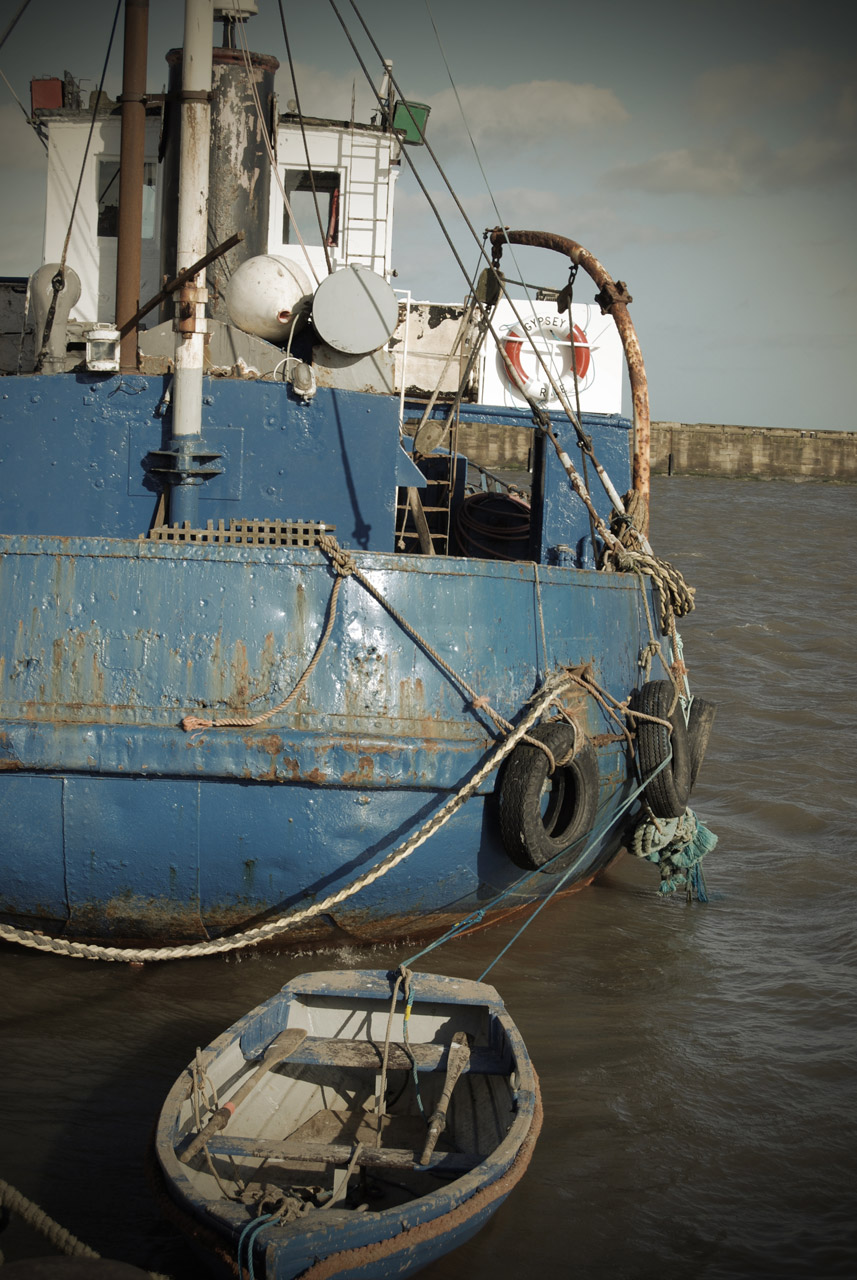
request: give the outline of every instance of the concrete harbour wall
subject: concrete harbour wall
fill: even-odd
[[[857,483],[857,431],[822,431],[709,424],[654,422],[652,426],[651,457],[654,474],[711,476],[756,479],[821,480],[842,483]],[[530,429],[471,424],[461,428],[457,445],[462,452],[489,469],[527,469],[533,434]],[[571,450],[576,461],[577,450]]]
[[[857,484],[857,432],[824,430],[819,431],[778,428],[759,428],[718,424],[691,424],[655,421],[652,425],[651,463],[654,474],[697,475],[763,479],[822,480]]]

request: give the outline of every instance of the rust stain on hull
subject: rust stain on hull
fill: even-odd
[[[361,755],[358,760],[357,769],[343,774],[341,780],[343,785],[368,785],[374,779],[375,761],[371,755]]]

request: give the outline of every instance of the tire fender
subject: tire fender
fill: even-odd
[[[573,757],[565,764],[558,764],[551,779],[548,758],[541,749],[524,741],[516,746],[505,765],[499,783],[499,812],[501,836],[507,852],[514,863],[524,869],[540,869],[591,830],[597,810],[599,793],[599,772],[596,752],[589,739],[583,739]],[[575,745],[576,729],[570,724],[556,719],[530,729],[530,736],[545,744],[558,762],[569,756]],[[567,859],[560,859],[547,870],[558,873],[567,863]]]
[[[690,708],[687,726],[690,756],[690,788],[693,789],[706,752],[717,708],[716,704],[694,696]]]
[[[638,757],[642,780],[649,779],[645,786],[645,798],[655,817],[680,818],[687,808],[691,783],[691,760],[688,733],[683,711],[671,681],[651,681],[643,685],[633,700],[633,709],[669,722],[671,731],[663,724],[641,719],[637,721],[636,736]],[[670,760],[654,777],[650,777],[666,760]],[[675,706],[670,714],[670,708],[675,700]]]

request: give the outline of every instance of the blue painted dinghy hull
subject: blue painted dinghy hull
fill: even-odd
[[[241,1265],[266,1280],[290,1280],[297,1276],[374,1280],[411,1275],[471,1237],[498,1208],[527,1169],[542,1120],[538,1081],[521,1037],[494,988],[482,983],[417,974],[407,995],[396,985],[395,1010],[390,1005],[396,975],[375,971],[335,972],[302,975],[247,1015],[200,1053],[178,1080],[163,1105],[154,1148],[168,1212],[217,1270],[233,1275]],[[445,1087],[448,1098],[445,1127],[428,1155],[423,1143]],[[386,1089],[379,1137],[376,1091]],[[465,1061],[449,1069],[464,1044]],[[227,1113],[235,1106],[223,1125],[211,1116]]]

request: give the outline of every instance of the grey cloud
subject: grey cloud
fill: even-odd
[[[661,153],[641,163],[615,168],[605,175],[604,184],[612,189],[632,189],[663,194],[691,193],[713,196],[729,196],[752,192],[770,192],[835,183],[854,172],[857,149],[852,138],[826,134],[808,134],[785,146],[775,147],[762,137],[742,129],[721,142],[705,143]]]
[[[554,144],[565,135],[621,124],[628,119],[628,113],[613,91],[592,85],[549,80],[510,85],[500,88],[481,86],[459,89],[459,96],[466,121],[477,147],[519,152],[538,145]],[[469,146],[455,94],[450,89],[432,98],[429,124],[430,138],[443,141],[447,149],[457,146]]]
[[[309,116],[350,120],[353,94],[355,106],[355,120],[366,121],[373,110],[377,110],[377,102],[361,71],[345,76],[306,64],[297,64],[295,70],[302,111]],[[275,79],[279,110],[286,110],[288,101],[294,97],[294,90],[288,66],[282,64]]]
[[[768,62],[741,63],[712,69],[703,73],[697,80],[693,104],[699,115],[709,119],[743,118],[757,111],[805,103],[832,82],[841,79],[844,69],[839,61],[811,50],[782,50]]]

